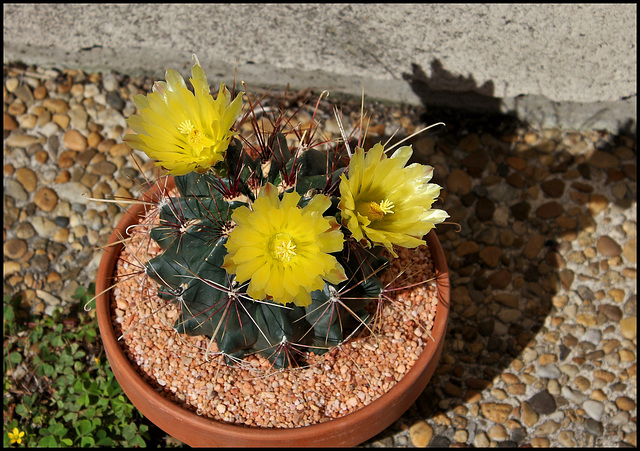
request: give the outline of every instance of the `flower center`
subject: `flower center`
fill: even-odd
[[[363,210],[364,213],[371,222],[376,221],[381,219],[386,214],[393,214],[394,203],[387,199],[385,199],[379,203],[372,201],[365,204]]]
[[[204,133],[193,125],[189,119],[187,119],[178,125],[178,129],[181,134],[186,135],[187,141],[191,146],[201,152],[204,145],[205,137]]]
[[[289,234],[283,233],[278,233],[272,237],[269,243],[269,252],[273,258],[279,261],[287,262],[296,255],[296,247],[295,243]]]

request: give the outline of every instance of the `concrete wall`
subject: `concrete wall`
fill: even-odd
[[[360,96],[363,83],[370,98],[415,104],[422,102],[487,110],[513,111],[536,125],[615,129],[631,123],[635,128],[637,84],[637,6],[633,4],[540,5],[388,4],[208,4],[204,5],[78,4],[5,4],[3,9],[4,29],[4,61],[20,61],[53,67],[78,67],[88,70],[113,70],[124,73],[162,76],[166,68],[176,68],[187,75],[192,53],[197,54],[211,81],[231,81],[237,63],[237,76],[252,86],[284,86],[289,82],[294,89],[309,87]]]

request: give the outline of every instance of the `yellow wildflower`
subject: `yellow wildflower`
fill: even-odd
[[[299,306],[308,306],[311,302],[310,291],[323,289],[325,281],[336,284],[346,279],[344,269],[330,253],[342,251],[344,238],[339,225],[333,217],[324,217],[323,212],[332,205],[329,197],[316,194],[303,209],[297,206],[301,196],[295,192],[285,193],[280,201],[277,188],[268,182],[261,190],[251,209],[244,206],[235,209],[231,219],[237,224],[229,236],[226,246],[228,251],[223,266],[228,272],[236,275],[237,281],[241,283],[251,279],[246,292],[254,299],[270,298],[275,302],[282,304],[292,302]]]
[[[22,438],[25,434],[25,432],[23,431],[19,431],[18,428],[14,428],[13,431],[7,433],[11,444],[15,443],[20,444],[22,443]]]
[[[166,82],[156,82],[150,95],[134,95],[134,103],[140,111],[140,115],[133,115],[127,119],[128,125],[138,134],[127,134],[124,139],[132,148],[145,152],[150,158],[157,160],[156,166],[162,166],[174,175],[182,175],[195,171],[202,173],[221,160],[234,134],[231,128],[241,113],[243,96],[239,95],[231,102],[231,94],[222,82],[216,100],[212,97],[205,73],[197,61],[193,67],[190,81],[194,89],[194,93],[189,91],[182,76],[175,70],[166,70]]]
[[[437,184],[428,183],[432,176],[433,168],[415,163],[405,167],[413,152],[411,146],[400,147],[389,159],[385,154],[383,146],[379,143],[365,154],[363,148],[357,148],[350,162],[347,175],[341,174],[339,209],[342,213],[342,222],[351,232],[356,240],[360,241],[366,237],[371,243],[383,245],[397,257],[392,247],[394,244],[409,248],[413,248],[425,243],[421,238],[435,226],[449,216],[445,211],[431,208],[441,189]]]

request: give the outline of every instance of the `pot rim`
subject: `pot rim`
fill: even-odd
[[[150,398],[163,413],[178,414],[181,423],[199,428],[215,428],[227,437],[243,442],[253,440],[264,443],[281,443],[292,440],[308,440],[310,436],[321,437],[341,426],[347,436],[353,425],[363,421],[370,422],[371,417],[388,415],[391,419],[386,427],[398,419],[389,413],[391,409],[401,409],[404,413],[416,399],[411,399],[408,404],[402,394],[415,384],[420,383],[429,366],[433,366],[420,391],[424,389],[436,366],[443,346],[449,312],[450,292],[448,270],[444,253],[433,228],[425,237],[433,262],[438,287],[436,315],[431,333],[433,340],[429,340],[412,367],[391,389],[369,404],[353,412],[329,421],[293,428],[258,427],[227,423],[217,420],[200,416],[171,401],[154,390],[135,369],[118,343],[111,321],[110,294],[110,284],[123,244],[119,242],[126,233],[127,227],[138,222],[141,215],[145,213],[145,204],[139,203],[132,206],[125,214],[112,233],[101,258],[96,284],[96,307],[100,331],[107,355],[115,374],[117,368],[128,379],[136,393]],[[143,200],[150,200],[158,188],[144,194]],[[171,177],[169,187],[174,183]]]

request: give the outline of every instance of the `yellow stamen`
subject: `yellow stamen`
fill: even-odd
[[[393,210],[394,206],[393,202],[387,199],[384,199],[379,205],[380,208],[384,214],[393,214]]]
[[[182,134],[187,135],[187,142],[193,147],[198,147],[200,151],[204,140],[204,136],[201,130],[197,129],[191,122],[189,119],[188,119],[179,124],[178,129]]]
[[[183,134],[187,135],[193,131],[194,131],[195,127],[191,122],[189,118],[178,125],[178,129],[181,134]]]
[[[269,249],[271,256],[275,259],[280,261],[287,262],[296,255],[296,246],[290,235],[283,233],[278,233],[271,238],[269,245]]]
[[[386,214],[393,214],[394,203],[386,199],[378,203],[372,201],[365,204],[363,209],[365,214],[370,221],[376,221],[381,219]]]

